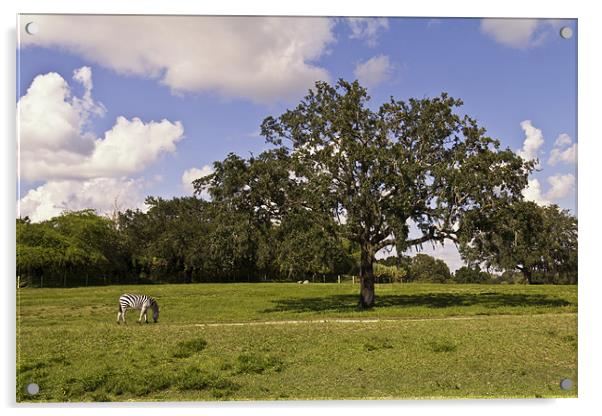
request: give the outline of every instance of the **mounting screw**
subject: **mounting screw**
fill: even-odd
[[[569,39],[571,38],[573,33],[571,28],[567,26],[560,28],[560,36],[564,39]]]
[[[35,395],[39,393],[40,388],[38,384],[36,383],[29,383],[26,387],[26,393],[30,395]]]

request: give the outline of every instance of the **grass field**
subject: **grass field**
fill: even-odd
[[[17,303],[17,401],[121,401],[367,399],[518,397],[577,397],[577,286],[468,285],[402,284],[377,285],[377,307],[369,311],[356,310],[358,286],[349,284],[213,284],[97,287],[66,289],[19,289]],[[137,325],[137,311],[128,312],[128,325],[116,325],[118,296],[125,292],[150,294],[158,299],[161,309],[159,324]],[[24,393],[25,385],[34,382],[40,385],[40,393],[33,397]],[[569,377],[575,384],[571,391],[560,390],[559,381]]]

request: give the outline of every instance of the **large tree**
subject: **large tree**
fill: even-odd
[[[555,205],[542,207],[531,201],[519,201],[506,206],[500,206],[486,213],[474,212],[466,218],[465,227],[470,230],[460,245],[463,258],[473,264],[481,264],[501,270],[521,272],[528,283],[564,283],[577,283],[577,219],[568,212]]]
[[[406,102],[392,98],[375,111],[368,104],[367,90],[357,83],[340,80],[335,86],[319,81],[298,106],[276,118],[268,116],[262,124],[261,132],[268,142],[276,146],[281,160],[286,160],[289,167],[280,167],[278,181],[270,184],[271,191],[282,194],[282,201],[272,201],[274,206],[301,206],[310,218],[335,218],[339,226],[330,228],[361,247],[359,307],[370,308],[375,302],[373,265],[377,251],[387,247],[396,247],[398,254],[429,241],[443,243],[447,238],[457,242],[464,214],[476,210],[487,210],[502,202],[519,198],[534,164],[524,161],[509,149],[501,149],[498,141],[486,136],[485,131],[473,118],[458,115],[456,111],[463,102],[444,94],[437,98],[410,99]],[[415,225],[418,233],[410,233],[411,224]]]

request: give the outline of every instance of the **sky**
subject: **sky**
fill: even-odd
[[[542,205],[554,203],[577,214],[576,194],[577,180],[577,21],[573,20],[402,18],[97,16],[21,15],[17,55],[18,173],[17,214],[39,222],[69,210],[92,208],[103,214],[128,208],[143,208],[146,196],[174,197],[192,194],[191,181],[211,172],[212,163],[233,152],[245,157],[268,148],[258,129],[265,116],[277,116],[296,105],[317,80],[358,79],[369,91],[374,109],[391,96],[401,99],[436,96],[445,91],[465,102],[460,111],[476,119],[489,135],[527,159],[537,158],[539,163],[523,195]],[[463,264],[452,243],[439,247],[425,247],[425,252],[446,260],[453,271]],[[572,38],[564,39],[559,34],[562,27],[572,28]],[[38,33],[28,34],[25,26],[32,21]]]

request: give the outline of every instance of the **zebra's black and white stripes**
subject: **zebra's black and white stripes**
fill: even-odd
[[[147,314],[148,309],[152,309],[153,313],[153,319],[155,323],[158,321],[159,313],[159,307],[157,301],[150,296],[138,294],[122,294],[119,299],[119,312],[117,318],[118,325],[122,321],[126,324],[125,316],[127,309],[139,309],[141,312],[137,323],[141,323],[143,318],[146,323],[148,323]]]

